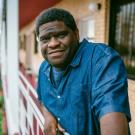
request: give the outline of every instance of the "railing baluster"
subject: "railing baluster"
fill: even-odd
[[[20,98],[20,111],[19,109],[20,115],[19,113],[20,119],[20,131],[22,135],[24,134],[35,135],[43,135],[44,123],[44,118],[41,112],[40,105],[37,99],[37,95],[36,91],[31,85],[25,77],[21,72],[19,72],[19,76],[20,78],[19,82]]]

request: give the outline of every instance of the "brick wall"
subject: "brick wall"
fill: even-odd
[[[130,105],[131,113],[132,120],[130,124],[131,134],[131,135],[135,135],[135,81],[131,80],[128,80],[128,85],[129,89],[128,93],[129,91],[129,101]]]
[[[71,0],[73,1],[68,0],[64,0],[59,3],[55,5],[55,7],[62,8],[69,10],[73,15],[77,21],[77,22],[82,19],[90,16],[94,18],[95,24],[95,35],[96,35],[94,40],[98,42],[107,42],[108,40],[108,21],[109,23],[108,18],[108,5],[109,1],[107,0],[83,0],[83,3],[82,0]],[[91,12],[88,8],[89,4],[93,2],[95,3],[99,3],[101,4],[101,8],[100,10],[95,12]]]

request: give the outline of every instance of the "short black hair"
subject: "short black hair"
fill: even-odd
[[[42,11],[36,19],[35,26],[35,30],[37,37],[39,34],[39,27],[44,24],[49,22],[56,21],[63,21],[65,25],[71,29],[73,31],[77,30],[77,26],[75,21],[74,18],[71,13],[66,10],[58,8],[49,8],[49,9]]]

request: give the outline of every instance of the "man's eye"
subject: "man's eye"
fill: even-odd
[[[49,42],[50,38],[48,37],[41,37],[40,40],[40,42],[45,43]]]
[[[64,32],[65,33],[60,33],[56,36],[59,38],[63,38],[68,34]]]
[[[57,36],[60,38],[64,38],[65,36],[65,34],[61,34]]]

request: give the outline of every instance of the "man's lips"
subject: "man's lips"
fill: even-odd
[[[56,53],[60,53],[64,51],[65,50],[53,50],[47,53],[50,54],[48,55]]]
[[[55,50],[51,51],[47,54],[50,55],[52,57],[59,57],[63,55],[64,50]]]

